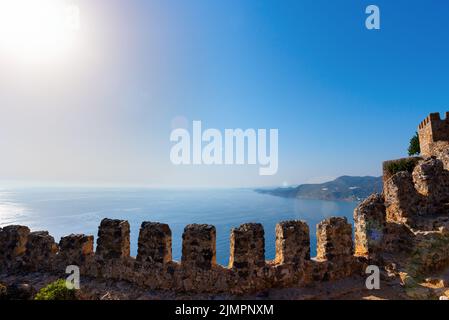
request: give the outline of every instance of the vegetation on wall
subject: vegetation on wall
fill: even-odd
[[[414,157],[410,157],[412,158],[405,158],[397,160],[391,161],[386,162],[384,165],[384,170],[389,174],[387,175],[391,176],[399,172],[405,171],[408,172],[412,173],[417,163],[420,158]]]
[[[65,280],[61,279],[51,283],[45,287],[39,290],[34,299],[37,300],[76,300],[75,291],[74,289],[69,289],[67,288]]]

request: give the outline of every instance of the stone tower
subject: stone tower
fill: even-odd
[[[419,139],[420,141],[421,153],[423,157],[430,157],[432,156],[441,157],[442,153],[446,153],[449,149],[449,112],[446,112],[446,118],[442,121],[439,113],[432,113],[424,120],[420,124],[418,128]]]

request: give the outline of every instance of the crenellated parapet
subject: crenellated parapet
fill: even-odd
[[[353,263],[351,226],[345,219],[331,218],[319,224],[318,251],[320,256],[315,259],[310,258],[310,238],[308,225],[302,221],[283,221],[276,226],[276,258],[272,261],[265,261],[265,238],[263,225],[255,223],[247,223],[231,230],[230,241],[230,257],[228,267],[216,263],[216,230],[214,226],[193,224],[185,227],[182,239],[182,257],[180,262],[172,261],[172,237],[169,225],[153,222],[143,222],[139,232],[137,257],[129,257],[130,239],[129,223],[124,220],[103,219],[99,227],[96,251],[93,250],[94,237],[89,235],[73,234],[61,238],[58,245],[47,232],[30,232],[27,227],[19,226],[6,227],[0,230],[0,247],[9,249],[2,252],[0,262],[2,273],[29,271],[49,272],[63,274],[67,265],[78,265],[82,274],[91,277],[124,280],[153,289],[171,290],[176,292],[245,293],[275,287],[302,286],[312,282],[338,279],[360,271],[361,266]],[[335,266],[344,266],[344,272]]]
[[[216,263],[216,230],[214,226],[203,224],[190,224],[185,227],[182,237],[182,256],[180,261],[172,261],[172,234],[168,224],[144,221],[139,229],[137,257],[130,256],[130,226],[127,220],[102,219],[98,231],[97,245],[94,251],[94,236],[81,234],[62,237],[58,245],[48,231],[30,231],[29,227],[16,225],[0,228],[0,274],[31,272],[64,275],[66,267],[70,265],[79,266],[81,275],[100,279],[123,280],[154,290],[169,290],[175,292],[243,294],[273,288],[301,286],[340,279],[364,272],[368,262],[380,267],[404,270],[413,276],[449,265],[449,143],[449,117],[442,121],[438,114],[432,114],[419,125],[419,133],[424,156],[384,162],[384,189],[382,194],[373,194],[358,205],[354,211],[354,237],[352,232],[353,228],[346,218],[331,217],[317,224],[317,257],[310,257],[310,228],[303,220],[284,221],[276,224],[275,259],[267,261],[265,255],[265,231],[260,223],[247,223],[231,230],[229,263],[226,267]]]
[[[421,122],[418,127],[419,141],[420,139],[421,154],[426,157],[437,156],[442,152],[447,153],[449,146],[449,112],[446,112],[446,118],[442,120],[439,113],[432,113]]]

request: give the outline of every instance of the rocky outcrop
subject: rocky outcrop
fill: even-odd
[[[448,164],[449,142],[449,119],[443,120],[436,114],[432,114],[419,125],[419,136],[422,149],[422,157],[417,157],[388,161],[384,163],[384,186],[383,195],[373,195],[360,204],[354,211],[356,255],[362,256],[385,265],[394,264],[405,273],[417,278],[427,273],[449,266],[448,252],[449,244],[449,178]],[[391,172],[393,167],[397,172]]]

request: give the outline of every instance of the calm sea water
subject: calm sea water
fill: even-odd
[[[173,237],[173,258],[180,261],[181,253],[181,238],[184,226],[191,223],[203,223],[215,225],[217,232],[217,262],[227,266],[229,255],[229,236],[231,228],[247,222],[261,222],[265,228],[266,258],[273,259],[275,252],[275,224],[281,220],[301,219],[307,221],[311,230],[311,252],[315,255],[315,235],[317,223],[328,216],[345,216],[352,223],[352,213],[357,203],[290,199],[260,194],[248,189],[192,190],[119,189],[28,188],[22,189],[0,190],[0,227],[13,224],[28,225],[33,231],[48,230],[57,242],[61,237],[73,233],[97,234],[99,222],[105,217],[129,220],[131,228],[131,254],[135,255],[137,251],[137,239],[141,221],[151,221],[169,223]]]

